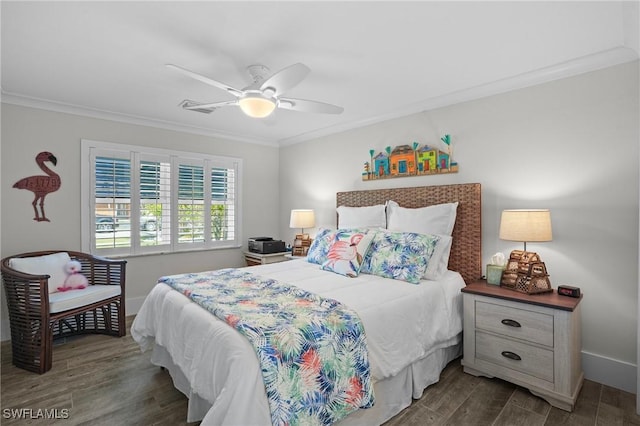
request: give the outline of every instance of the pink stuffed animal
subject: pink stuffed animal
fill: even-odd
[[[88,281],[86,277],[81,273],[81,262],[74,260],[70,260],[65,266],[65,271],[68,275],[62,287],[58,287],[57,289],[62,292],[77,289],[85,289],[88,285]]]

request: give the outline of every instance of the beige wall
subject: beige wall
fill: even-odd
[[[209,137],[37,109],[2,104],[1,157],[1,236],[1,252],[4,257],[17,253],[49,249],[80,250],[80,140],[85,139],[236,157],[242,158],[244,172],[242,194],[243,211],[242,240],[254,235],[277,235],[279,222],[278,148],[217,139]],[[128,258],[127,273],[127,311],[135,311],[160,275],[215,269],[223,267],[245,266],[241,249],[203,251],[168,255],[141,256]],[[35,222],[31,203],[34,195],[30,192],[12,188],[13,183],[26,176],[41,173],[33,159],[40,151],[50,151],[58,158],[58,164],[53,169],[60,174],[62,183],[60,190],[46,197],[45,210],[51,222]],[[6,305],[2,299],[2,338],[7,339]]]
[[[562,284],[578,286],[583,290],[582,323],[583,361],[592,378],[605,382],[597,374],[613,375],[612,371],[601,371],[599,362],[607,358],[615,360],[622,376],[631,371],[631,389],[635,392],[636,336],[638,270],[638,190],[639,172],[638,151],[639,129],[638,66],[637,62],[409,116],[280,149],[281,211],[298,207],[315,208],[319,225],[335,225],[335,192],[345,190],[477,182],[482,184],[483,257],[486,261],[496,251],[507,253],[523,245],[498,239],[499,213],[506,208],[551,208],[554,241],[528,245],[528,249],[539,252],[549,271],[553,287]],[[436,144],[444,133],[451,133],[455,159],[460,165],[460,173],[437,176],[413,177],[363,182],[360,175],[364,162],[369,160],[369,149],[381,150],[388,145],[419,143]],[[280,219],[281,235],[289,231],[284,215]]]

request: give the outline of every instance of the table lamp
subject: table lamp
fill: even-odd
[[[526,242],[543,242],[552,240],[552,234],[550,212],[546,209],[521,209],[519,210],[506,210],[502,212],[499,235],[500,239],[512,241],[520,241],[524,243],[524,251],[520,252],[516,250],[512,252],[506,268],[501,277],[500,286],[529,294],[551,292],[552,290],[545,264],[536,253],[527,252]]]
[[[308,209],[295,209],[291,210],[290,223],[290,228],[301,228],[301,234],[304,234],[304,228],[311,228],[315,226],[315,217],[314,210]]]
[[[293,255],[306,255],[311,242],[309,235],[304,233],[304,228],[311,228],[315,226],[315,217],[314,210],[308,209],[291,209],[290,224],[290,228],[301,228],[301,233],[296,235],[292,252]]]
[[[524,242],[524,251],[527,250],[526,246],[527,242],[544,242],[552,240],[552,232],[550,214],[549,209],[512,209],[510,210],[503,210],[500,223],[499,238],[503,240]]]

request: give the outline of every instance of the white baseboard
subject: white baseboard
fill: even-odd
[[[582,351],[582,366],[585,379],[586,379],[628,392],[636,394],[637,376],[637,366],[633,364],[600,355]]]

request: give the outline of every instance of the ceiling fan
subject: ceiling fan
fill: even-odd
[[[341,114],[345,108],[323,102],[291,98],[282,96],[285,92],[296,86],[309,74],[310,70],[305,64],[297,63],[270,75],[270,69],[263,65],[251,65],[246,69],[254,82],[242,89],[237,89],[226,84],[173,64],[167,64],[166,66],[190,77],[224,91],[236,98],[232,100],[210,103],[201,103],[189,100],[183,101],[180,105],[185,109],[208,113],[212,112],[217,108],[229,106],[239,106],[244,113],[253,118],[263,118],[268,116],[277,108],[287,109],[295,111],[334,114]]]

